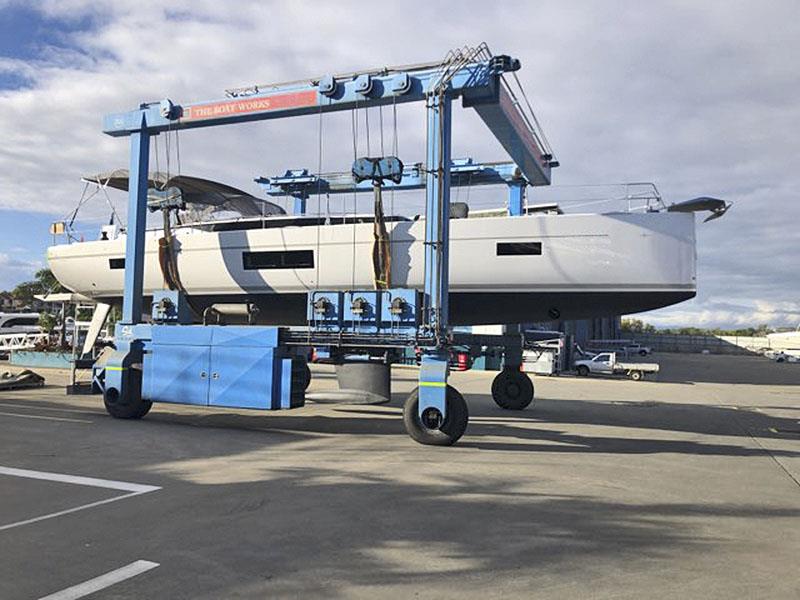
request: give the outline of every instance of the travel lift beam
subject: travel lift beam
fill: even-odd
[[[122,321],[117,326],[116,349],[105,366],[104,403],[113,417],[142,418],[154,401],[268,409],[292,408],[303,404],[299,370],[290,346],[284,342],[288,329],[276,327],[187,326],[186,299],[178,291],[154,291],[151,325],[142,322],[146,208],[150,137],[163,132],[324,113],[415,101],[426,103],[427,123],[425,256],[422,307],[414,290],[354,291],[334,299],[342,308],[335,320],[316,310],[322,299],[317,291],[309,294],[309,322],[320,324],[308,332],[310,346],[314,344],[314,334],[337,328],[340,339],[350,334],[379,343],[406,343],[410,335],[425,341],[419,379],[419,393],[413,393],[405,404],[404,421],[409,434],[420,443],[451,445],[464,433],[468,417],[463,398],[447,384],[450,338],[448,319],[448,266],[452,101],[460,97],[464,106],[474,108],[532,185],[549,185],[551,167],[557,166],[501,76],[519,69],[519,61],[504,55],[490,56],[484,46],[476,50],[453,54],[443,63],[414,67],[377,70],[253,88],[221,100],[178,105],[168,99],[140,105],[137,110],[105,116],[104,132],[110,136],[130,138],[130,183]],[[504,371],[507,380],[494,380],[511,396],[525,396],[530,382],[526,374]]]
[[[316,194],[348,194],[371,191],[373,187],[370,181],[354,182],[351,171],[315,175],[306,169],[287,170],[284,174],[270,177],[258,177],[254,181],[262,186],[268,195],[275,197],[291,196],[295,200],[293,210],[294,214],[306,214],[307,199]],[[464,187],[505,184],[509,187],[509,215],[518,216],[523,214],[525,190],[529,183],[518,166],[514,162],[476,163],[471,157],[451,160],[451,187]],[[382,188],[387,191],[425,190],[427,177],[422,162],[404,167],[401,182],[386,181]]]

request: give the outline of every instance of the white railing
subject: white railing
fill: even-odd
[[[48,337],[48,333],[11,333],[9,334],[0,334],[0,353],[5,353],[14,350],[19,350],[32,349],[39,343],[47,341]]]
[[[557,202],[565,212],[573,212],[578,208],[580,213],[588,209],[595,212],[651,212],[663,210],[666,206],[655,184],[648,182],[633,182],[614,184],[573,184],[549,186],[536,189],[531,195],[537,198],[536,202]]]

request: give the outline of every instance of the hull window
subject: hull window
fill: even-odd
[[[118,269],[125,269],[125,258],[109,258],[109,268],[113,270]]]
[[[497,256],[539,255],[542,255],[542,246],[541,242],[515,242],[513,243],[497,243],[497,247],[496,252]]]
[[[271,269],[293,269],[314,268],[314,258],[312,250],[293,250],[290,251],[243,252],[242,256],[243,262],[243,269],[248,270]]]

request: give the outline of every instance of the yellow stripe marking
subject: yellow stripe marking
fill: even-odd
[[[127,369],[123,367],[109,366],[105,366],[106,370],[115,371],[123,371]]]
[[[423,381],[418,383],[420,384],[419,385],[423,387],[446,387],[447,384],[444,382],[429,382]]]

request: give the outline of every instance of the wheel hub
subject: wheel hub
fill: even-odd
[[[422,412],[421,421],[424,427],[433,430],[438,430],[441,426],[443,421],[441,412],[437,409],[432,407],[429,407]]]

